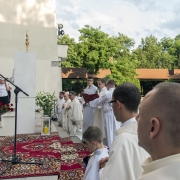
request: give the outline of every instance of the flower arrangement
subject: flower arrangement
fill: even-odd
[[[41,92],[41,91],[37,93],[36,98],[36,105],[42,108],[44,112],[44,116],[45,115],[51,116],[51,112],[53,108],[54,103],[57,98],[55,97],[55,93],[51,94],[48,92]]]
[[[0,102],[0,114],[10,111],[12,112],[14,109],[12,108],[13,104],[5,104],[5,105]]]

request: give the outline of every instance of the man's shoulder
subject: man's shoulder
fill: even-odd
[[[135,146],[138,142],[138,138],[137,134],[133,134],[128,132],[123,132],[123,133],[117,136],[114,140],[113,144],[116,146],[120,146],[130,144],[135,144]]]

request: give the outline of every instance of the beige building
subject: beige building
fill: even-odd
[[[13,76],[14,62],[14,56],[15,52],[25,52],[26,50],[25,44],[26,36],[26,31],[28,31],[29,39],[29,48],[28,52],[36,52],[36,92],[42,91],[51,92],[51,93],[55,91],[57,96],[62,87],[61,74],[61,67],[52,67],[52,61],[58,61],[57,38],[56,8],[55,0],[0,0],[0,73],[4,76],[9,78]],[[26,59],[23,60],[26,61]]]

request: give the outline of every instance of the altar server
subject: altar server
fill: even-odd
[[[60,115],[61,114],[62,108],[63,103],[65,102],[64,98],[64,94],[65,94],[63,91],[59,93],[59,98],[56,104],[56,112],[58,115],[58,120]],[[62,126],[62,122],[59,121],[58,124]]]
[[[70,91],[69,93],[69,97],[71,100],[71,101],[66,109],[68,110],[67,118],[68,122],[68,132],[70,136],[75,136],[77,134],[76,131],[82,129],[82,122],[83,118],[81,105],[79,101],[76,97],[76,93],[74,91]]]
[[[63,129],[66,131],[67,131],[67,126],[68,128],[67,121],[68,123],[67,116],[68,110],[66,108],[70,105],[68,104],[72,101],[69,99],[69,94],[67,93],[64,94],[64,99],[65,101],[62,106],[62,111],[59,118],[59,121],[62,122]]]
[[[103,144],[102,132],[101,131],[98,127],[94,126],[90,126],[84,133],[83,135],[83,139],[84,139],[88,147],[88,148],[92,153],[89,160],[85,171],[84,180],[99,180],[98,165],[100,159],[109,156],[108,153],[108,149]]]
[[[101,180],[120,180],[118,179],[127,180],[137,180],[142,171],[141,163],[149,156],[147,152],[142,148],[138,146],[137,126],[137,122],[135,118],[137,114],[138,105],[140,104],[141,95],[138,88],[134,85],[130,83],[122,83],[121,85],[117,86],[113,93],[112,102],[111,100],[113,111],[115,116],[118,121],[122,122],[121,126],[116,132],[117,136],[114,140],[110,149],[109,157],[108,162],[106,157],[106,159],[101,159],[99,163],[100,167],[105,167],[99,171]]]
[[[96,105],[92,106],[90,102],[90,107],[96,108],[94,110],[94,121],[93,126],[95,126],[99,127],[102,132],[103,138],[103,139],[106,138],[105,130],[104,125],[104,118],[103,107],[102,109],[103,105],[102,103],[99,103],[99,105]],[[107,93],[106,83],[105,79],[98,79],[97,82],[99,90],[99,97],[103,96],[105,93],[106,91]],[[107,142],[105,145],[107,146]]]
[[[139,178],[139,180],[180,180],[180,169],[179,171],[180,163],[180,113],[179,109],[180,105],[180,84],[171,82],[164,82],[157,85],[146,95],[141,104],[139,110],[139,114],[136,118],[138,122],[138,131],[139,145],[145,149],[151,156],[151,158],[146,159],[142,165],[144,171]]]
[[[93,126],[94,120],[94,109],[91,107],[90,107],[89,103],[83,102],[84,109],[83,114],[83,126],[82,133],[84,133],[89,126]],[[94,81],[92,77],[88,77],[87,82],[87,86],[85,90],[84,88],[84,93],[91,94],[96,94],[98,90],[98,89],[94,84],[93,86],[93,81]]]
[[[121,123],[116,121],[116,119],[114,115],[112,107],[107,103],[112,100],[112,94],[115,88],[115,82],[112,80],[108,80],[106,83],[106,85],[108,89],[108,91],[103,92],[101,96],[100,94],[100,97],[94,100],[89,102],[90,106],[90,107],[97,108],[100,106],[102,106],[102,115],[104,119],[102,121],[102,118],[97,116],[94,121],[98,127],[101,127],[100,125],[102,125],[104,126],[102,132],[105,131],[105,135],[104,144],[110,148],[113,141],[116,135],[115,136],[115,131],[119,128]],[[99,122],[99,126],[98,125]]]

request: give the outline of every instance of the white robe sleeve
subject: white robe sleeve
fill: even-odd
[[[89,102],[90,106],[90,107],[97,108],[98,106],[102,106],[102,103],[108,100],[107,94],[104,94],[104,95],[98,98],[94,99],[94,100]]]
[[[70,119],[73,121],[78,123],[79,122],[83,120],[82,109],[80,103],[79,102],[74,104],[72,109],[70,109],[71,111],[71,115]]]
[[[94,157],[93,161],[89,161],[88,163],[88,167],[87,165],[86,170],[84,180],[99,180],[98,173],[98,168],[99,170],[98,163],[98,157]]]

